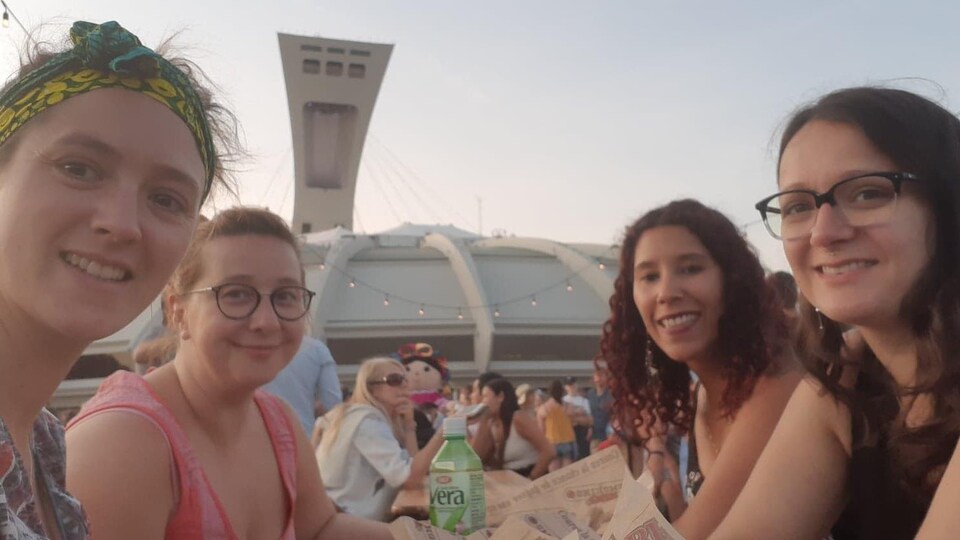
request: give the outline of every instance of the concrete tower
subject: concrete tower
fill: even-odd
[[[341,226],[351,230],[357,174],[363,146],[374,106],[393,47],[388,44],[378,44],[279,34],[279,42],[290,111],[296,184],[292,225],[295,233],[306,233],[319,231]]]

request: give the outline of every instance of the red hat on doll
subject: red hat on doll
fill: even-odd
[[[446,357],[435,351],[431,345],[426,343],[409,343],[401,346],[397,351],[396,355],[405,366],[414,361],[420,361],[429,365],[439,372],[444,383],[449,381],[450,375]]]

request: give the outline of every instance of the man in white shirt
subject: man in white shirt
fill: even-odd
[[[581,395],[577,386],[575,378],[571,376],[565,379],[565,388],[566,394],[563,399],[565,403],[571,405],[574,410],[570,415],[576,437],[577,455],[577,460],[582,459],[590,454],[590,431],[593,421],[591,414],[590,403],[585,397]]]

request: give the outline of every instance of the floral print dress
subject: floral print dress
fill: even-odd
[[[63,425],[48,411],[42,410],[35,421],[30,446],[38,483],[42,482],[48,494],[58,536],[64,540],[80,540],[88,538],[88,526],[80,503],[65,491],[65,450]],[[0,540],[35,540],[49,538],[42,522],[40,506],[33,491],[21,458],[14,445],[5,423],[0,417]]]

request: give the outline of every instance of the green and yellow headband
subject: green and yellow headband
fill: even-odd
[[[74,22],[70,32],[74,48],[57,55],[37,69],[27,74],[12,85],[0,96],[0,145],[37,114],[69,98],[95,89],[116,87],[140,92],[165,105],[185,122],[193,134],[206,171],[202,200],[206,198],[211,186],[217,156],[201,102],[188,77],[179,69],[149,48],[143,46],[138,38],[113,20],[99,25],[82,21]]]

